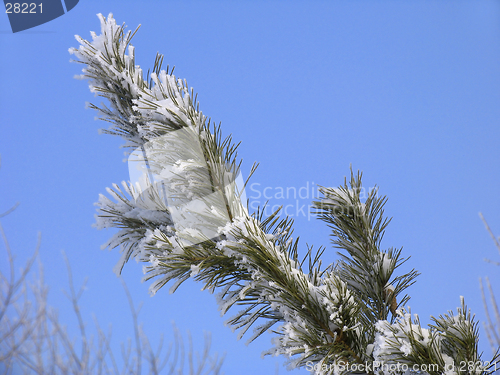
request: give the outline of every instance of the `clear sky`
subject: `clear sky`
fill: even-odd
[[[489,275],[500,297],[499,268],[482,261],[486,257],[500,259],[478,215],[481,210],[496,233],[500,235],[500,145],[500,1],[481,1],[107,1],[82,0],[69,14],[30,30],[12,34],[6,13],[0,16],[0,157],[0,213],[19,201],[18,210],[1,220],[21,266],[35,248],[37,231],[42,233],[41,257],[51,291],[48,302],[59,308],[62,318],[76,334],[76,321],[61,290],[68,285],[61,250],[67,251],[77,284],[89,276],[88,288],[82,300],[84,317],[91,327],[94,312],[103,326],[113,323],[115,344],[133,334],[126,298],[112,269],[119,258],[118,250],[100,251],[100,247],[114,232],[92,229],[97,198],[109,185],[129,179],[120,138],[97,134],[106,123],[94,121],[95,113],[84,108],[87,101],[99,104],[101,100],[89,92],[87,83],[73,79],[82,66],[69,63],[68,47],[78,47],[74,34],[90,39],[90,31],[101,31],[96,13],[113,13],[118,23],[126,23],[130,29],[143,24],[132,43],[136,46],[136,61],[146,72],[153,64],[156,51],[165,54],[165,61],[196,90],[202,110],[239,142],[244,174],[255,160],[261,163],[246,193],[249,200],[263,204],[269,196],[271,204],[285,205],[296,220],[295,235],[301,237],[301,244],[327,245],[326,262],[335,260],[325,224],[307,215],[315,185],[338,186],[349,173],[349,165],[364,172],[365,187],[380,186],[380,193],[389,197],[385,213],[393,218],[383,242],[384,247],[404,247],[404,254],[412,257],[407,264],[423,273],[409,290],[411,310],[427,325],[430,315],[440,315],[459,306],[461,294],[481,322],[484,318],[478,278]],[[269,334],[246,347],[244,339],[238,341],[219,315],[214,296],[200,291],[201,285],[189,281],[171,296],[166,288],[150,299],[147,292],[148,283],[141,283],[142,266],[132,261],[125,267],[123,275],[136,302],[144,301],[140,319],[154,343],[160,331],[170,340],[172,319],[184,333],[188,328],[200,345],[203,329],[212,332],[214,350],[226,354],[225,374],[274,374],[277,358],[260,359],[260,353],[271,346]],[[482,328],[480,346],[488,360],[491,352]]]

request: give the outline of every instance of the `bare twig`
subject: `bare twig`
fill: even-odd
[[[485,226],[487,230],[494,242],[500,254],[500,243],[499,238],[496,238],[492,231],[487,222],[481,212],[479,215]],[[486,259],[484,260],[488,262],[500,266],[500,262],[489,260],[490,259]]]
[[[174,341],[163,354],[163,336],[155,352],[138,319],[140,307],[136,308],[126,284],[122,280],[122,284],[129,303],[132,316],[135,340],[122,347],[122,372],[111,347],[111,329],[105,334],[94,316],[95,326],[97,330],[97,345],[92,337],[88,337],[85,321],[81,312],[80,300],[85,287],[86,279],[78,290],[74,286],[73,276],[69,260],[63,255],[68,271],[69,293],[65,293],[70,300],[77,319],[80,333],[79,344],[81,352],[77,353],[75,343],[62,323],[56,310],[47,305],[48,288],[44,281],[42,265],[39,261],[39,268],[31,287],[28,287],[27,277],[38,255],[41,240],[39,235],[35,252],[29,259],[20,274],[16,276],[13,253],[1,224],[0,231],[5,246],[10,273],[7,277],[0,271],[0,363],[4,374],[12,374],[15,368],[26,374],[66,374],[70,373],[87,374],[139,374],[147,367],[149,374],[160,374],[169,363],[169,374],[183,375],[184,347],[181,336],[174,325]],[[189,335],[189,375],[213,374],[218,375],[224,359],[210,356],[210,338],[206,335],[204,349],[195,366],[193,362],[193,346]]]
[[[500,349],[500,313],[497,302],[488,277],[485,278],[486,284],[486,288],[490,297],[490,302],[494,317],[491,316],[487,301],[486,294],[482,279],[480,279],[480,288],[487,321],[483,323],[487,337],[493,352],[498,353]],[[500,241],[496,238],[487,222],[481,212],[479,215],[499,252],[500,252]],[[484,259],[488,262],[500,266],[500,262]]]

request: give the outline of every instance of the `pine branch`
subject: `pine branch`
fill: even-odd
[[[300,261],[298,239],[292,239],[293,221],[287,217],[280,219],[279,210],[266,218],[261,209],[250,215],[237,183],[241,162],[237,156],[237,146],[230,136],[223,139],[220,126],[214,126],[200,111],[194,90],[167,70],[161,70],[163,55],[157,55],[152,73],[144,79],[140,67],[135,64],[134,49],[130,42],[133,35],[117,25],[111,14],[107,19],[100,15],[102,33],[90,42],[78,37],[81,47],[69,50],[85,64],[84,77],[90,80],[91,90],[109,99],[112,108],[91,106],[115,126],[107,132],[124,137],[127,146],[135,148],[129,159],[129,167],[135,162],[142,174],[133,181],[108,191],[116,201],[100,196],[97,228],[119,227],[120,231],[106,246],[120,246],[123,253],[117,272],[132,256],[144,263],[145,280],[155,279],[149,290],[153,294],[170,282],[172,293],[187,279],[193,278],[212,292],[218,292],[219,308],[224,315],[235,305],[243,308],[227,322],[243,336],[251,327],[255,327],[249,342],[267,331],[274,332],[274,347],[265,353],[290,357],[290,368],[311,366],[317,375],[344,372],[338,368],[355,364],[372,366],[368,373],[381,372],[372,368],[375,363],[395,363],[418,366],[430,361],[438,366],[435,373],[440,373],[463,359],[477,360],[477,331],[470,315],[463,304],[457,316],[447,315],[434,320],[436,325],[425,329],[403,309],[410,297],[404,293],[418,275],[416,269],[400,276],[395,272],[409,258],[402,258],[402,248],[381,249],[381,242],[390,219],[383,217],[386,200],[373,189],[364,200],[360,171],[338,188],[320,188],[324,198],[314,203],[319,217],[331,227],[334,246],[340,249],[340,261],[322,269],[321,258],[324,249],[308,248]]]
[[[400,297],[401,292],[414,283],[419,272],[412,270],[407,275],[393,276],[396,269],[410,258],[401,258],[402,249],[395,249],[391,248],[385,251],[380,249],[381,242],[390,219],[384,218],[384,212],[383,207],[387,201],[387,197],[378,197],[378,189],[371,190],[364,202],[361,201],[364,190],[361,181],[361,172],[355,176],[351,169],[351,177],[348,185],[346,180],[344,185],[337,189],[321,187],[320,191],[323,195],[323,199],[313,203],[321,220],[325,221],[332,230],[333,246],[343,250],[348,254],[338,253],[341,260],[337,266],[339,275],[347,282],[350,288],[361,296],[367,307],[364,311],[368,320],[374,324],[379,320],[386,320],[390,311],[394,319],[398,306],[404,306],[409,299],[407,295]]]

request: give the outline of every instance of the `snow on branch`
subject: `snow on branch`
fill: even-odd
[[[199,109],[194,90],[167,70],[161,70],[163,56],[157,55],[153,72],[144,79],[141,68],[135,64],[134,47],[130,44],[133,34],[117,24],[110,13],[107,19],[100,15],[101,35],[92,34],[92,42],[77,36],[81,47],[69,50],[85,65],[82,77],[90,80],[90,90],[109,100],[110,108],[90,105],[114,126],[107,133],[122,136],[133,149],[128,160],[131,181],[108,191],[115,201],[100,196],[96,227],[121,229],[105,246],[121,246],[122,256],[116,270],[119,271],[131,256],[144,263],[145,280],[154,280],[150,290],[153,295],[170,282],[172,293],[187,279],[192,278],[217,295],[220,310],[223,315],[237,305],[242,309],[226,322],[242,336],[253,326],[249,342],[267,331],[274,333],[273,347],[263,354],[288,356],[290,368],[305,367],[316,374],[336,374],[353,372],[376,373],[422,373],[414,367],[388,371],[372,367],[377,364],[416,366],[432,364],[438,367],[428,373],[453,373],[461,361],[480,361],[477,346],[478,335],[472,318],[463,305],[456,316],[446,315],[435,320],[435,325],[425,329],[404,310],[409,297],[405,292],[415,281],[418,271],[398,275],[399,266],[409,259],[402,257],[402,248],[381,249],[381,242],[390,219],[384,216],[385,197],[378,197],[378,190],[371,191],[365,199],[359,171],[337,188],[320,188],[324,198],[314,204],[319,218],[331,228],[333,245],[339,249],[340,260],[322,269],[321,256],[324,250],[306,249],[304,258],[300,261],[298,239],[293,239],[293,221],[287,217],[280,219],[278,211],[265,218],[261,209],[254,213],[248,213],[236,147],[230,136],[222,139],[220,126],[212,126]],[[480,366],[478,372],[486,374],[490,370]]]

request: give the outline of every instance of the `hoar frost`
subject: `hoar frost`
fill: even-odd
[[[187,83],[155,64],[150,82],[145,82],[141,67],[135,64],[135,49],[130,43],[133,33],[123,31],[110,14],[107,19],[100,15],[101,34],[92,33],[92,42],[77,36],[80,47],[69,50],[85,65],[81,78],[88,78],[91,91],[109,100],[111,108],[93,106],[112,127],[103,132],[122,136],[132,150],[128,159],[131,182],[107,190],[112,200],[100,194],[96,224],[98,229],[116,227],[120,230],[104,245],[111,248],[119,247],[122,255],[114,271],[119,274],[130,257],[144,263],[145,280],[155,279],[149,290],[153,294],[172,280],[171,293],[188,278],[203,282],[203,288],[218,292],[218,302],[222,315],[237,304],[245,308],[227,321],[242,336],[251,327],[255,329],[250,341],[277,325],[272,347],[267,354],[288,356],[290,368],[303,367],[311,361],[315,374],[340,374],[334,365],[357,364],[369,362],[416,364],[424,353],[445,366],[454,364],[455,358],[466,357],[478,361],[475,326],[463,303],[458,315],[446,315],[435,320],[428,330],[421,327],[418,319],[396,306],[406,304],[408,297],[396,298],[419,274],[414,270],[404,275],[392,275],[403,261],[398,250],[381,251],[380,242],[388,221],[382,214],[386,198],[371,194],[361,203],[361,174],[356,175],[351,171],[351,181],[338,188],[322,188],[323,199],[314,203],[320,218],[331,227],[335,246],[342,250],[340,261],[322,270],[320,260],[321,250],[315,254],[310,247],[307,254],[309,265],[298,257],[297,244],[290,235],[293,230],[291,221],[272,216],[267,219],[249,214],[235,182],[239,172],[238,162],[231,138],[221,139],[219,127],[212,128],[196,104],[196,96]],[[164,57],[157,55],[157,63]]]

